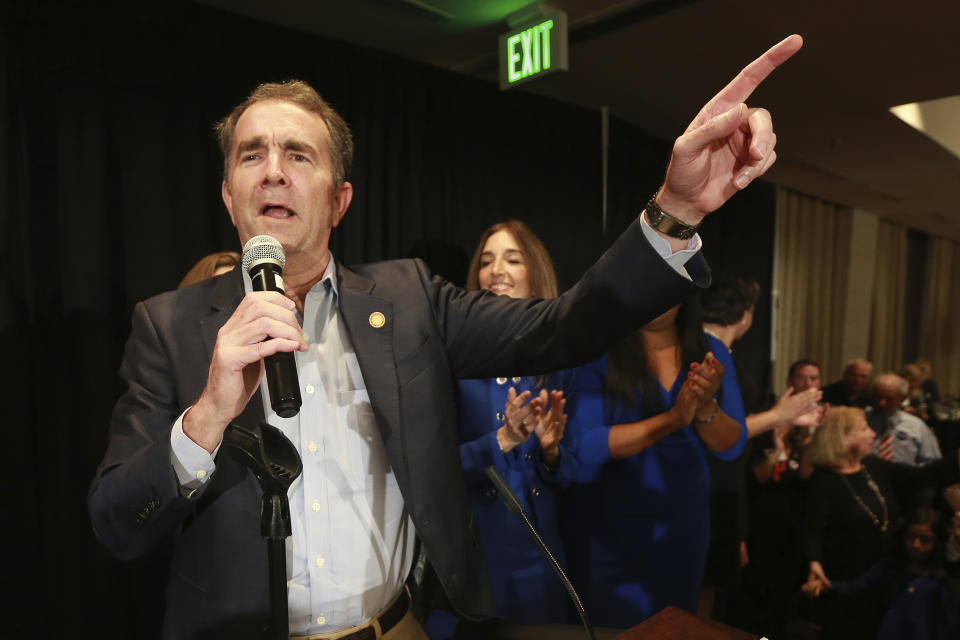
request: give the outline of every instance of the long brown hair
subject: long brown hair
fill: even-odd
[[[642,328],[618,343],[609,353],[604,389],[608,405],[612,402],[624,408],[636,406],[637,392],[641,396],[644,410],[664,410],[658,379],[651,365],[644,345]],[[709,349],[706,337],[702,330],[702,316],[698,297],[694,296],[682,303],[674,321],[678,336],[682,372],[686,371],[690,362],[701,362]]]
[[[544,245],[526,224],[518,220],[509,220],[493,224],[483,233],[472,257],[467,276],[466,287],[469,291],[480,289],[479,282],[480,259],[488,239],[495,233],[503,231],[510,233],[523,253],[532,297],[541,298],[552,298],[558,295],[557,280],[552,260]]]

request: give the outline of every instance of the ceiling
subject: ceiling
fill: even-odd
[[[530,82],[517,89],[539,93],[589,108],[609,107],[610,113],[666,140],[678,136],[701,105],[752,59],[790,33],[801,33],[806,46],[762,85],[747,104],[770,109],[778,136],[778,160],[767,176],[772,182],[831,201],[862,209],[915,228],[960,241],[960,158],[889,112],[890,107],[960,94],[960,1],[933,0],[853,2],[846,0],[552,0],[549,4],[568,13],[570,71]],[[379,49],[491,81],[497,81],[497,36],[507,30],[506,15],[530,3],[523,0],[294,0],[202,0],[209,4],[259,19]],[[946,119],[941,109],[938,119],[957,139],[960,115],[949,106]]]

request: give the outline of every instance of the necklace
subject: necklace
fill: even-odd
[[[847,479],[845,475],[841,474],[841,477],[848,490],[863,511],[868,515],[875,525],[879,527],[882,532],[886,532],[889,525],[889,521],[887,505],[885,499],[880,491],[878,486],[870,475],[865,465],[862,470],[866,477],[867,485],[875,494],[882,508],[883,514],[883,522],[881,525],[880,520],[864,502],[854,489]]]

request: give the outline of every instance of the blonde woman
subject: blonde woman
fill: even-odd
[[[815,469],[809,480],[803,538],[804,550],[809,563],[808,588],[829,587],[831,579],[850,580],[862,574],[888,553],[893,547],[893,533],[905,504],[917,490],[932,486],[946,486],[955,482],[958,476],[958,458],[954,455],[919,468],[890,462],[871,455],[876,434],[868,425],[864,412],[860,408],[838,407],[831,410],[824,423],[815,433],[807,453]],[[841,604],[826,596],[818,606],[818,616],[823,627],[822,639],[841,638],[851,640],[872,638],[881,613],[867,598],[846,597]]]

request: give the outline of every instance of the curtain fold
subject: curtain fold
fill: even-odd
[[[943,238],[931,238],[925,270],[923,304],[921,319],[920,355],[930,359],[933,370],[933,377],[938,383],[942,395],[956,395],[960,389],[960,337],[957,330],[957,319],[960,315],[960,244]]]
[[[773,386],[775,391],[781,388],[791,363],[802,358],[810,358],[819,362],[825,379],[842,369],[841,350],[843,335],[844,303],[846,291],[852,211],[848,208],[781,188],[777,192],[777,219],[774,294],[776,308],[774,332],[773,367]]]
[[[874,374],[898,370],[903,364],[907,251],[907,228],[900,225],[882,220],[879,222],[876,249],[877,256],[871,315],[869,347],[867,357],[872,361]]]

